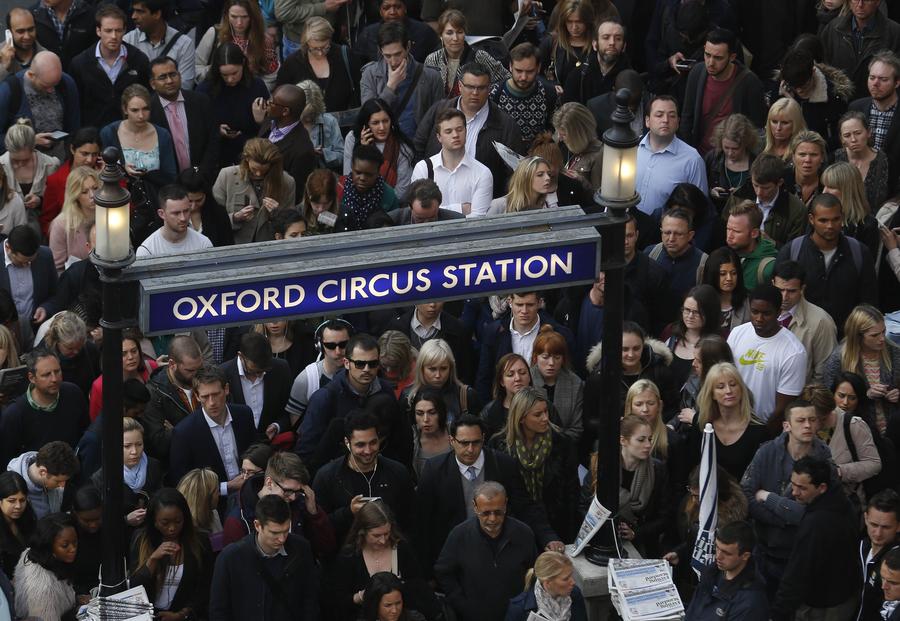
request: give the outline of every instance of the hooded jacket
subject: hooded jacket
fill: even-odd
[[[787,450],[789,432],[783,432],[779,437],[760,446],[741,480],[741,486],[748,501],[750,516],[754,519],[758,545],[771,557],[786,560],[790,554],[796,537],[797,528],[806,511],[806,507],[791,497],[790,479],[795,461]],[[809,456],[831,462],[831,451],[819,438],[813,438]],[[771,492],[763,504],[754,496],[759,489]],[[833,484],[838,488],[839,482],[834,473]]]
[[[730,582],[725,580],[724,574],[714,565],[707,567],[702,574],[697,588],[686,612],[686,617],[692,621],[719,621],[724,618],[730,621],[765,621],[769,620],[765,584],[757,572],[752,556],[747,564],[738,576]]]
[[[33,482],[28,472],[29,467],[36,460],[37,451],[29,451],[11,460],[8,465],[7,470],[13,471],[19,474],[25,479],[28,489],[28,501],[34,510],[37,517],[40,518],[50,513],[59,512],[62,508],[65,488],[58,488],[49,490]]]
[[[775,73],[775,80],[780,84],[778,96],[794,98],[800,106],[809,129],[818,132],[826,141],[830,150],[840,147],[838,124],[840,117],[846,112],[854,90],[854,85],[844,72],[837,68],[826,64],[816,63],[813,68],[813,85],[808,98],[801,98],[791,92],[782,80],[780,71]]]

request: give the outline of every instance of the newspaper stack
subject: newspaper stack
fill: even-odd
[[[672,581],[671,570],[666,561],[657,559],[611,559],[608,570],[608,583],[611,599],[617,611],[624,621],[660,621],[684,619],[684,606]]]

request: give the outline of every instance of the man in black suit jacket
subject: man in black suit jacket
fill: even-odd
[[[302,89],[294,85],[284,84],[276,88],[270,101],[264,102],[261,97],[252,104],[254,118],[262,124],[260,136],[268,139],[277,146],[283,157],[283,170],[293,177],[299,194],[302,194],[308,176],[317,166],[317,154],[307,131],[300,118],[306,106],[306,96]],[[279,207],[294,207],[291,205],[282,205]]]
[[[888,157],[889,165],[889,187],[891,196],[900,189],[900,114],[897,110],[898,96],[897,90],[900,85],[900,60],[893,52],[882,52],[874,56],[869,64],[869,73],[868,88],[870,96],[855,100],[849,106],[849,110],[862,112],[870,122],[870,127],[876,148],[884,151]],[[887,112],[893,108],[886,134],[882,137],[877,136],[871,122],[873,113]],[[881,205],[872,205],[873,214]]]
[[[3,242],[5,269],[0,272],[0,288],[9,291],[15,303],[19,316],[20,342],[27,345],[33,341],[33,326],[41,323],[55,314],[56,310],[53,300],[57,285],[57,274],[52,254],[48,247],[40,245],[40,237],[36,230],[27,225],[20,225],[13,228]]]
[[[274,359],[270,344],[263,334],[255,332],[246,332],[241,338],[237,356],[221,365],[229,384],[230,403],[250,406],[258,436],[271,439],[280,431],[290,430],[290,421],[285,412],[293,380],[288,364],[284,359]]]
[[[486,428],[484,421],[478,416],[464,415],[451,423],[450,428],[452,452],[429,459],[422,470],[417,491],[417,523],[416,542],[424,567],[430,573],[449,533],[456,526],[473,516],[473,496],[475,487],[485,481],[498,481],[507,490],[509,513],[530,526],[540,546],[560,551],[564,545],[549,525],[544,507],[529,497],[516,460],[506,454],[484,447]]]
[[[613,90],[588,100],[586,104],[597,122],[597,128],[598,138],[602,138],[603,133],[612,126],[611,117],[617,106],[615,98],[617,93],[620,89],[627,88],[631,96],[628,107],[635,116],[636,122],[640,122],[642,128],[641,135],[648,129],[643,122],[645,115],[643,111],[648,109],[649,98],[645,92],[644,84],[638,72],[632,69],[625,69],[616,76],[615,85]]]
[[[456,364],[458,378],[468,384],[474,383],[474,352],[470,335],[460,320],[445,311],[443,302],[426,302],[415,306],[393,320],[389,325],[389,329],[400,331],[409,338],[414,347],[419,348],[428,340],[441,339],[447,342],[453,352]],[[426,337],[422,335],[430,332]]]
[[[193,166],[199,169],[207,183],[214,181],[218,173],[218,165],[220,136],[215,117],[211,111],[211,103],[207,95],[193,90],[182,90],[182,80],[175,61],[168,57],[160,57],[150,62],[150,85],[158,96],[151,99],[150,120],[153,124],[167,129],[175,141],[175,134],[170,126],[169,116],[174,113],[187,125],[187,154],[189,161],[185,164],[183,155],[179,154],[176,146],[179,171]],[[170,106],[175,106],[171,112],[167,111]]]
[[[173,486],[189,471],[196,468],[210,468],[216,472],[220,482],[220,509],[224,510],[228,494],[237,492],[245,481],[240,471],[240,456],[256,439],[252,413],[249,407],[236,404],[227,405],[228,383],[223,371],[217,367],[207,366],[196,373],[193,385],[201,406],[178,424],[173,430],[169,462],[169,483]]]
[[[81,100],[81,121],[83,126],[103,127],[122,118],[121,96],[126,88],[133,84],[149,85],[149,60],[141,51],[123,41],[127,19],[123,11],[114,5],[105,4],[96,12],[97,34],[100,39],[98,46],[92,46],[80,53],[72,60],[69,71],[76,83]],[[110,78],[110,71],[116,71],[114,80]]]

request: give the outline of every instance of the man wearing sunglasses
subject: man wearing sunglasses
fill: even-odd
[[[310,399],[317,390],[330,382],[338,371],[344,368],[345,355],[346,349],[351,333],[351,325],[343,320],[331,319],[323,323],[316,331],[316,344],[320,354],[320,359],[308,365],[294,380],[286,409],[291,418],[292,427],[295,427],[305,414]]]
[[[301,423],[295,451],[313,473],[326,462],[340,455],[343,449],[343,430],[344,420],[351,411],[360,410],[375,415],[379,422],[379,434],[384,454],[389,457],[409,466],[412,460],[412,435],[411,426],[403,421],[402,413],[391,387],[379,379],[380,355],[378,343],[371,335],[357,334],[350,339],[347,345],[344,369],[338,371],[330,383],[313,394]]]

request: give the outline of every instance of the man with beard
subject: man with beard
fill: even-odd
[[[0,50],[0,80],[5,79],[7,75],[14,74],[23,69],[28,69],[35,55],[46,48],[38,43],[36,37],[36,28],[33,15],[26,9],[19,7],[13,7],[7,15],[6,20],[6,26],[12,35],[12,42],[3,46]]]
[[[511,117],[518,125],[525,143],[530,144],[536,135],[550,127],[552,115],[557,106],[557,94],[553,87],[539,79],[541,66],[537,48],[528,41],[514,47],[510,52],[510,68],[511,78],[505,82],[495,84],[492,91],[491,100]]]
[[[609,18],[603,21],[598,25],[592,45],[596,53],[588,57],[588,62],[577,71],[571,71],[564,84],[563,103],[574,101],[584,104],[589,100],[612,90],[618,73],[631,67],[629,59],[625,54],[625,27],[616,19]]]
[[[897,191],[900,178],[900,117],[897,113],[898,93],[900,86],[900,59],[895,52],[884,50],[873,56],[870,62],[867,82],[869,97],[863,97],[852,102],[849,106],[849,110],[862,112],[867,116],[875,149],[882,150],[888,155],[889,165],[888,183],[892,194]],[[873,205],[873,210],[881,206]]]

